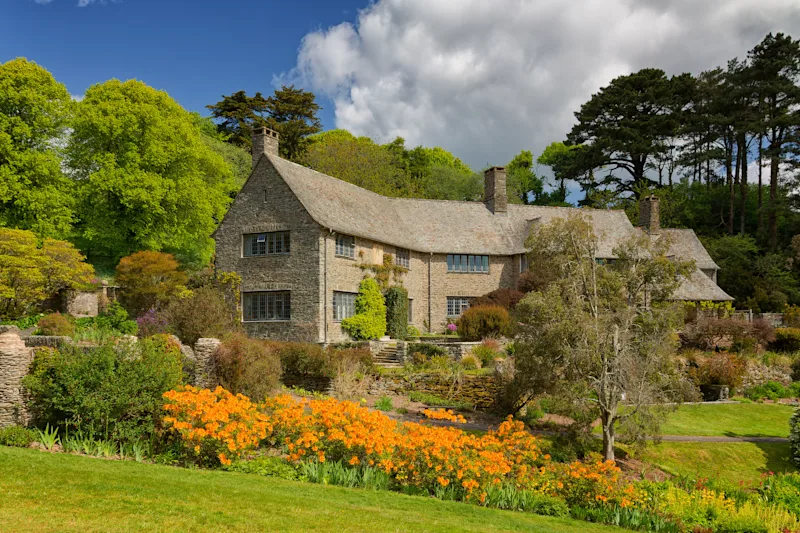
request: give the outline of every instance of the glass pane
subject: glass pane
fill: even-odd
[[[489,257],[487,256],[483,256],[483,270],[484,272],[488,272],[489,270]]]

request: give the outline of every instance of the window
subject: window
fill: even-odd
[[[412,299],[408,299],[408,323],[411,324],[413,323],[413,301]]]
[[[355,258],[355,242],[354,237],[347,235],[337,234],[336,238],[335,255],[340,257]]]
[[[244,321],[285,321],[290,320],[290,291],[272,291],[270,292],[246,292],[243,296],[243,311]]]
[[[344,292],[335,292],[333,294],[333,317],[335,321],[340,321],[356,314],[355,309],[355,302],[357,294]]]
[[[522,254],[520,257],[520,273],[525,273],[528,269],[528,261],[527,254]]]
[[[407,269],[411,268],[410,267],[410,253],[408,249],[396,248],[396,264]]]
[[[447,272],[472,272],[489,273],[489,256],[471,255],[457,255],[451,254],[447,256]]]
[[[273,232],[244,235],[244,257],[286,254],[290,252],[290,238],[288,230],[279,232]]]
[[[459,317],[465,311],[470,307],[473,298],[469,297],[447,297],[447,317]]]

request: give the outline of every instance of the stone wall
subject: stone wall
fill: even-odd
[[[458,401],[467,401],[474,404],[476,408],[485,409],[493,407],[499,386],[493,375],[463,376],[460,384],[454,385],[452,381],[439,374],[420,374],[409,376],[386,374],[378,377],[370,387],[370,393],[376,395],[391,393],[401,395],[406,395],[412,391],[424,392],[444,398],[451,398]]]
[[[266,157],[262,157],[247,182],[239,193],[214,236],[216,243],[216,266],[219,270],[237,272],[242,278],[241,292],[278,291],[289,291],[291,300],[291,320],[284,321],[245,322],[244,327],[250,336],[269,339],[314,342],[322,342],[320,279],[320,227],[309,215]],[[243,235],[273,231],[290,231],[290,253],[255,257],[243,257]]]
[[[62,311],[74,317],[94,317],[98,315],[99,311],[99,305],[100,293],[97,291],[73,291],[69,290],[62,293]]]
[[[0,427],[16,424],[25,424],[28,418],[21,389],[21,380],[27,373],[33,358],[33,349],[27,347],[17,331],[4,327],[4,331],[0,331]]]

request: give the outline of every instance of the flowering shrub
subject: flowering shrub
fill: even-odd
[[[466,419],[462,415],[458,414],[454,414],[452,410],[447,410],[443,409],[433,410],[426,409],[422,411],[424,416],[429,419],[438,420],[445,420],[457,423],[465,423]]]
[[[257,405],[241,394],[235,395],[220,387],[214,390],[200,389],[188,385],[182,388],[166,392],[163,397],[169,402],[164,405],[164,410],[168,413],[163,420],[164,424],[178,433],[189,452],[204,462],[212,462],[216,459],[223,465],[231,465],[231,460],[240,457],[242,452],[255,448],[273,429],[267,417],[257,409]]]
[[[163,334],[169,332],[169,323],[165,316],[155,308],[151,308],[135,320],[138,327],[138,335],[143,338],[158,334]]]

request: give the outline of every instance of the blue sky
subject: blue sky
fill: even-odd
[[[78,7],[79,0],[53,0],[45,4],[29,0],[4,0],[0,16],[0,63],[22,55],[44,66],[75,95],[81,95],[90,85],[113,78],[126,79],[137,78],[154,87],[165,90],[187,109],[207,114],[205,105],[219,101],[220,95],[242,90],[269,94],[274,90],[272,77],[293,68],[303,35],[343,22],[355,20],[358,9],[366,5],[368,0],[292,0],[286,1],[224,0],[124,0],[120,2],[94,2],[84,7]],[[323,124],[327,128],[334,127],[332,103],[320,94]]]

